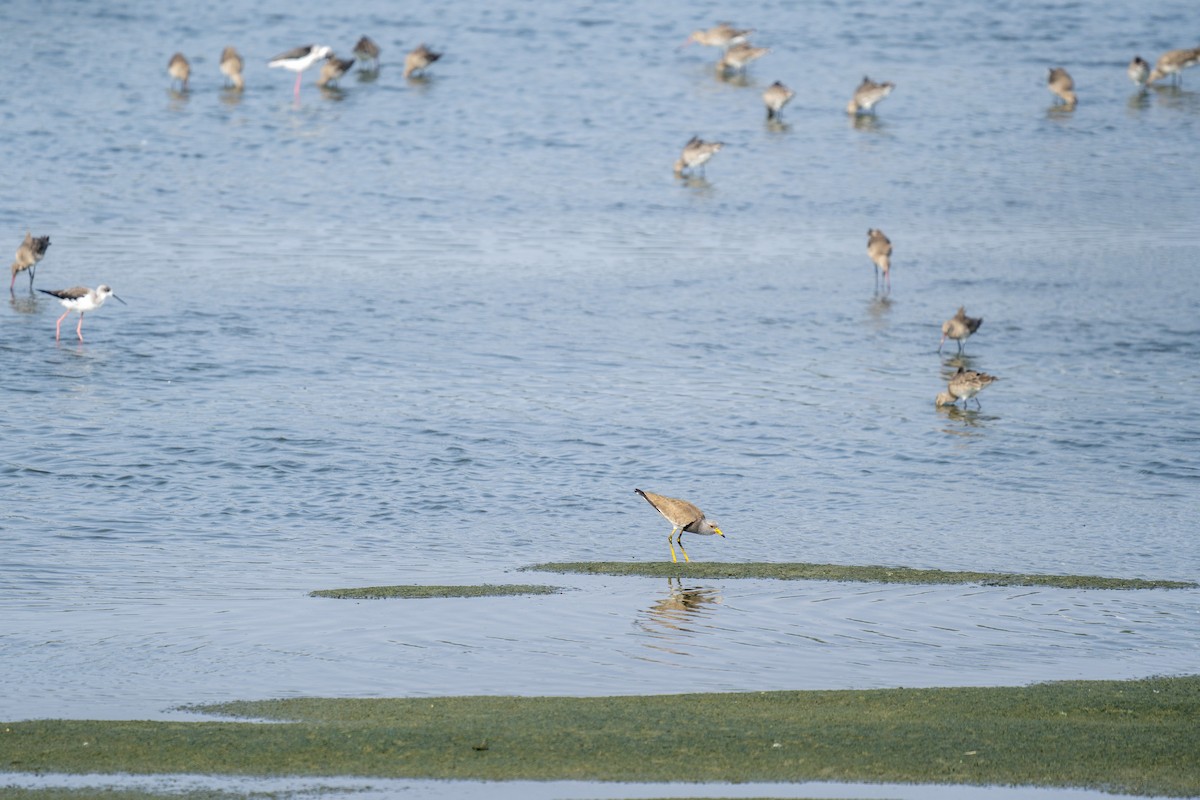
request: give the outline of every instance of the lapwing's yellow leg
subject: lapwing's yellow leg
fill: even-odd
[[[673,544],[672,543],[672,538],[679,526],[673,526],[672,530],[668,536],[668,544],[671,549],[672,559],[673,563],[677,563],[677,559]],[[686,553],[685,556],[686,559]]]
[[[682,536],[683,530],[680,528],[678,536],[676,539],[676,544],[678,544],[681,552],[684,554],[686,562],[690,563],[690,559],[684,548],[682,544]]]

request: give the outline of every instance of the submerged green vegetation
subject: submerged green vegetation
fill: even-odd
[[[710,563],[650,562],[554,562],[528,566],[524,570],[595,575],[690,578],[697,579],[762,579],[921,584],[976,584],[994,586],[1039,586],[1082,589],[1160,589],[1197,588],[1197,583],[1184,581],[1102,577],[1096,576],[948,571],[890,566],[862,566],[829,564],[752,562],[742,563],[715,562]]]
[[[309,596],[339,599],[410,599],[484,597],[550,594],[558,593],[561,589],[552,586],[532,584],[495,585],[484,584],[476,585],[402,585],[320,590],[312,591]]]
[[[492,780],[526,780],[794,782],[812,780],[1010,784],[1100,788],[1108,791],[1179,796],[1200,795],[1200,676],[1121,681],[1071,681],[1018,687],[761,692],[611,697],[459,697],[395,699],[297,699],[237,702],[195,708],[203,712],[284,722],[43,720],[0,724],[0,770],[28,772],[349,776]]]

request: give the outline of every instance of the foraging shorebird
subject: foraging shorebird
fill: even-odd
[[[965,369],[960,366],[957,372],[948,382],[947,391],[938,394],[934,402],[937,407],[956,404],[958,399],[964,399],[964,408],[971,397],[975,397],[977,406],[981,407],[976,396],[982,389],[994,382],[997,378],[988,374]]]
[[[33,287],[33,282],[37,264],[42,260],[50,243],[50,236],[34,237],[28,231],[22,243],[16,250],[14,260],[11,266],[12,278],[10,285],[10,293],[12,292],[16,277],[19,272],[28,270],[31,292]]]
[[[942,335],[938,350],[939,354],[947,338],[956,340],[958,344],[958,352],[962,354],[965,340],[977,331],[983,320],[982,318],[971,318],[966,316],[964,306],[960,306],[955,316],[945,321],[942,326]]]
[[[678,562],[673,544],[678,544],[686,562],[691,561],[682,544],[682,534],[686,532],[695,534],[725,536],[717,522],[708,519],[700,509],[689,502],[635,489],[635,492],[644,498],[665,518],[674,526],[668,537],[673,562]],[[672,540],[678,530],[678,537]]]
[[[220,70],[234,90],[239,91],[244,90],[244,79],[242,74],[244,63],[243,59],[234,46],[226,46],[221,55],[219,65]]]
[[[371,69],[378,69],[380,50],[378,44],[364,34],[352,49],[358,59],[364,70],[368,61],[371,65]]]
[[[56,297],[67,310],[58,320],[56,324],[56,342],[60,339],[61,322],[73,311],[79,313],[79,321],[77,327],[77,334],[79,341],[83,341],[81,329],[84,313],[100,308],[109,296],[124,304],[124,301],[115,295],[110,287],[106,285],[102,285],[94,290],[84,287],[75,287],[63,290],[37,290],[47,294]]]
[[[702,140],[697,136],[693,136],[684,147],[680,157],[674,164],[674,174],[681,179],[685,170],[693,170],[698,167],[703,171],[703,166],[724,146],[724,142],[707,142]]]
[[[423,44],[421,44],[406,55],[403,74],[403,78],[408,78],[416,72],[420,72],[423,74],[427,67],[441,58],[443,54],[431,51]]]
[[[892,245],[887,236],[880,229],[868,229],[868,237],[867,252],[875,267],[876,286],[878,286],[881,271],[888,291],[890,292],[890,259],[892,252]]]
[[[718,73],[724,74],[730,71],[739,72],[744,72],[749,63],[769,53],[771,49],[763,47],[756,47],[746,42],[742,42],[729,47],[717,64]]]
[[[852,98],[847,105],[847,114],[856,115],[863,113],[871,112],[876,104],[888,96],[894,90],[894,84],[890,82],[877,83],[864,76],[863,80],[856,89]]]
[[[1127,74],[1132,82],[1140,86],[1145,85],[1150,71],[1149,63],[1142,59],[1139,55],[1135,55],[1127,67]]]
[[[1074,89],[1074,83],[1072,77],[1063,67],[1049,68],[1047,83],[1049,90],[1059,97],[1067,108],[1073,108],[1078,101]]]
[[[686,46],[694,42],[704,46],[728,48],[734,45],[745,43],[749,34],[753,33],[755,29],[737,29],[728,23],[720,23],[712,28],[705,30],[697,30],[692,33],[681,47]]]
[[[1182,84],[1182,70],[1192,66],[1200,62],[1200,47],[1172,50],[1165,53],[1157,60],[1155,67],[1146,80],[1147,84],[1153,83],[1171,74],[1173,84]]]
[[[295,72],[297,76],[294,89],[294,97],[298,102],[303,72],[321,60],[332,54],[331,50],[328,46],[320,45],[304,45],[276,56],[269,61],[268,66],[272,68],[280,67]]]
[[[793,98],[795,93],[779,81],[776,81],[764,91],[762,97],[767,109],[767,119],[772,120],[779,117],[784,106]]]
[[[355,63],[355,59],[338,59],[332,52],[327,58],[321,69],[317,82],[317,86],[323,88],[327,87],[331,83],[336,83]]]
[[[169,75],[173,82],[178,81],[180,85],[180,90],[185,91],[190,77],[190,65],[185,56],[181,53],[177,52],[171,58],[168,64],[167,70]]]

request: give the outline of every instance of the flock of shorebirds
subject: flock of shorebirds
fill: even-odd
[[[715,66],[720,76],[743,73],[750,63],[770,53],[769,48],[753,46],[747,39],[754,29],[739,29],[726,22],[692,33],[685,42],[720,48],[723,53]],[[673,526],[668,538],[673,563],[677,560],[675,545],[689,562],[682,540],[683,533],[724,536],[720,526],[691,502],[634,489]],[[321,63],[317,86],[332,87],[354,64],[356,59],[339,59],[329,46],[305,44],[270,59],[267,66],[297,73],[294,95],[298,101],[303,73]],[[1181,84],[1183,70],[1200,62],[1200,47],[1166,51],[1152,67],[1138,55],[1128,64],[1127,75],[1141,88],[1168,77]],[[82,341],[83,314],[100,308],[109,297],[122,301],[107,284],[93,289],[82,287],[39,291],[54,297],[68,310],[56,321],[56,342],[60,337],[62,321],[72,312],[78,313],[77,338]],[[965,405],[973,398],[979,407],[978,393],[998,378],[960,366],[934,400],[937,407],[954,406],[961,399]],[[49,236],[34,237],[28,232],[14,256],[10,294],[19,273],[27,270],[32,292],[34,275],[49,246]],[[890,292],[891,242],[880,229],[868,230],[867,254],[875,268],[876,289]],[[677,178],[700,169],[725,145],[721,141],[705,141],[696,136],[687,142],[673,168]],[[892,92],[895,84],[863,78],[845,108],[849,115],[874,113],[875,106]],[[954,316],[943,323],[939,354],[948,339],[955,340],[962,355],[965,341],[979,329],[983,319],[969,317],[961,305]],[[243,57],[231,45],[223,50],[218,66],[232,92],[244,90]],[[1047,86],[1068,109],[1077,105],[1074,80],[1063,67],[1050,68]],[[765,89],[762,96],[769,121],[776,121],[796,93],[777,80]],[[403,75],[407,79],[422,72],[442,56],[422,44],[406,54]],[[380,46],[364,35],[352,49],[363,69],[378,70]],[[191,74],[190,63],[181,52],[170,58],[166,71],[182,92],[186,91]]]
[[[378,71],[381,51],[379,45],[365,34],[353,47],[354,59],[339,59],[332,49],[325,45],[303,45],[278,55],[267,61],[268,67],[284,69],[296,73],[294,96],[298,100],[304,71],[321,63],[316,84],[323,89],[336,87],[339,80],[358,62],[365,71]],[[223,51],[219,63],[220,72],[225,76],[227,87],[234,91],[243,91],[245,84],[243,73],[245,61],[234,46],[226,46]],[[434,52],[422,43],[406,54],[402,76],[406,79],[421,75],[428,67],[441,58],[442,53]],[[173,84],[177,84],[180,91],[186,91],[191,77],[191,64],[181,52],[176,52],[169,60],[167,70]]]

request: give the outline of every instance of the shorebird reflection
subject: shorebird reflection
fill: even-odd
[[[719,589],[698,586],[684,587],[680,578],[669,578],[668,582],[667,593],[645,610],[640,625],[649,632],[665,634],[693,632],[688,623],[693,623],[712,611],[710,607],[718,605],[723,601]]]

